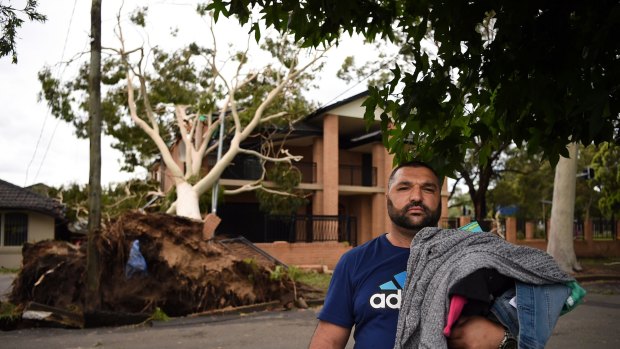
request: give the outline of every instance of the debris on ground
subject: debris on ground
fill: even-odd
[[[296,283],[283,271],[285,267],[265,253],[258,253],[256,247],[238,239],[204,238],[208,235],[205,225],[201,222],[162,213],[144,213],[133,211],[120,217],[102,232],[96,243],[100,256],[101,275],[100,280],[101,311],[110,313],[151,314],[157,309],[172,317],[268,302],[279,301],[282,307],[289,307],[293,304],[305,305],[304,297],[316,290]],[[34,309],[40,312],[44,309],[64,319],[65,325],[78,319],[83,312],[86,264],[86,244],[80,246],[58,241],[44,241],[33,244],[25,244],[23,248],[23,268],[16,278],[9,300],[23,310]],[[207,222],[213,226],[213,218]]]

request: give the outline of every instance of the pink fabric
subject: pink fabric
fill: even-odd
[[[452,326],[458,319],[462,311],[464,306],[467,302],[466,298],[460,295],[453,295],[450,300],[449,312],[445,328],[444,328],[443,333],[446,337],[450,337]]]

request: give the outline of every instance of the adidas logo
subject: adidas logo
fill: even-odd
[[[399,309],[401,305],[401,291],[405,284],[406,274],[406,270],[393,276],[393,279],[379,286],[381,291],[372,295],[369,301],[372,308],[379,309],[389,308],[394,309]]]

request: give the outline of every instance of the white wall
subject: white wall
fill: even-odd
[[[54,239],[54,233],[55,225],[54,218],[50,216],[33,212],[26,212],[28,215],[28,232],[27,241],[32,243],[35,242],[48,239]],[[11,268],[20,268],[22,263],[22,246],[0,246],[0,267]]]

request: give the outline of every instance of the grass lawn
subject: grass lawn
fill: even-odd
[[[298,281],[326,292],[332,275],[331,274],[321,273],[314,271],[302,271],[298,277]]]
[[[0,274],[15,274],[19,272],[21,270],[18,268],[10,268],[0,267]]]
[[[581,264],[585,265],[589,265],[612,264],[620,263],[620,257],[605,257],[603,258],[578,258],[578,260]]]

